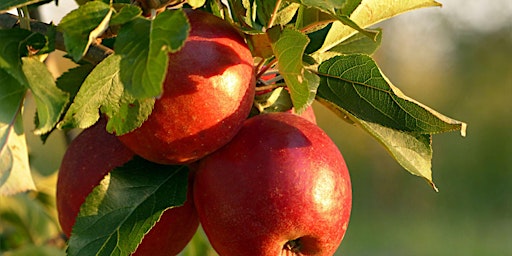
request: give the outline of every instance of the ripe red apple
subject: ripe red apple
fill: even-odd
[[[315,114],[312,106],[308,106],[301,114],[297,114],[295,110],[295,108],[293,108],[287,111],[288,112],[295,114],[296,114],[309,121],[315,124],[317,124],[316,120],[316,116]]]
[[[351,207],[351,186],[349,174],[343,158],[337,147],[325,133],[316,125],[296,115],[289,113],[270,113],[259,115],[247,120],[242,128],[230,143],[200,161],[194,184],[194,198],[201,224],[214,249],[222,256],[236,255],[265,256],[290,255],[333,255],[341,242],[347,228]]]
[[[238,31],[227,22],[209,13],[197,10],[186,12],[191,26],[191,30],[183,48],[179,51],[169,55],[169,65],[164,85],[163,94],[157,99],[152,113],[140,128],[119,137],[124,144],[137,154],[153,162],[164,164],[176,164],[189,163],[199,159],[223,146],[233,138],[250,112],[254,95],[255,83],[255,77],[251,52]]]
[[[113,169],[122,165],[131,159],[135,155],[121,143],[115,135],[109,134],[106,130],[106,121],[102,118],[97,124],[85,130],[75,138],[69,146],[64,156],[58,175],[56,199],[59,221],[63,231],[69,237],[78,214],[80,207],[96,185]],[[191,188],[185,205],[165,211],[160,220],[143,239],[137,250],[133,255],[176,255],[187,245],[197,229],[199,223],[193,202]]]

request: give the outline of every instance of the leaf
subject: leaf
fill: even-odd
[[[138,7],[134,5],[126,4],[121,4],[122,7],[119,11],[119,12],[113,15],[109,23],[110,26],[120,25],[124,24],[133,20],[142,13],[142,10]]]
[[[295,28],[305,32],[309,34],[324,28],[327,24],[331,23],[336,20],[330,15],[316,8],[301,6],[298,12],[298,16],[295,24]],[[316,43],[314,40],[312,43]],[[322,42],[317,42],[320,43]]]
[[[83,5],[64,16],[58,27],[63,32],[65,46],[69,55],[76,61],[79,61],[87,51],[89,47],[99,35],[103,33],[109,25],[109,21],[113,11],[108,4],[106,4],[100,1],[92,1]]]
[[[6,143],[0,150],[0,195],[11,195],[29,190],[36,190],[35,185],[32,179],[28,158],[28,154],[21,115],[17,115],[13,125],[5,127],[1,127],[2,131],[6,127],[8,136]]]
[[[263,0],[255,0],[253,6],[257,7],[256,8],[256,17],[251,19],[258,21],[263,27],[269,27],[277,25],[286,25],[292,20],[300,5],[296,3],[283,2],[275,0],[269,0],[271,1]]]
[[[269,30],[268,36],[271,40],[274,53],[277,60],[279,70],[285,81],[289,89],[294,107],[299,114],[308,107],[313,102],[319,82],[319,77],[310,71],[305,69],[302,60],[306,46],[309,42],[309,39],[303,34],[298,31],[286,28],[280,32],[276,26],[274,29]]]
[[[56,86],[61,90],[68,93],[70,96],[70,101],[72,102],[77,93],[87,77],[91,72],[95,66],[91,64],[84,64],[71,69],[70,69],[65,72],[60,76],[58,78],[56,82]]]
[[[383,145],[390,154],[401,166],[412,174],[423,178],[430,184],[435,191],[439,191],[432,180],[432,173],[431,168],[432,154],[431,139],[432,135],[428,134],[422,134],[406,132],[402,132],[373,123],[364,121],[355,117],[331,102],[326,101],[320,98],[319,102],[335,112],[343,119],[349,118],[353,122],[367,132]]]
[[[21,110],[26,90],[18,81],[4,71],[0,69],[0,195],[10,195],[28,190],[36,189],[30,171],[28,160],[28,153],[25,138],[23,131],[23,124],[21,121]]]
[[[373,40],[364,35],[360,33],[355,34],[346,40],[342,42],[328,51],[318,54],[313,56],[317,58],[316,61],[317,63],[321,63],[323,59],[326,60],[336,56],[352,54],[359,54],[372,55],[380,46],[382,39],[382,30],[378,29],[379,32],[375,40]]]
[[[300,6],[299,4],[295,3],[285,2],[281,2],[281,4],[279,9],[276,13],[275,12],[273,25],[282,25],[282,26],[286,25],[292,21],[296,14]],[[262,1],[265,2],[267,1]]]
[[[151,98],[142,100],[130,100],[130,96],[124,93],[123,97],[119,103],[119,108],[102,108],[102,112],[106,114],[109,118],[108,122],[106,127],[108,132],[114,133],[119,136],[127,133],[141,126],[151,113],[156,99]]]
[[[8,29],[6,30],[0,30],[0,69],[4,70],[13,77],[21,84],[26,86],[27,82],[21,67],[21,61],[20,57],[25,56],[29,56],[31,52],[40,50],[46,46],[46,38],[41,34],[21,29]]]
[[[371,57],[361,54],[352,54],[354,55],[337,56],[326,61],[319,66],[318,70],[321,80],[317,95],[318,97],[333,103],[358,118],[366,121],[375,123],[397,130],[425,134],[430,134],[456,130],[461,130],[461,135],[465,135],[466,124],[449,118],[407,97],[389,82],[377,66]]]
[[[135,250],[143,237],[159,219],[164,210],[183,204],[186,199],[188,172],[186,166],[159,165],[136,157],[123,166],[115,169],[99,184],[87,198],[81,208],[69,241],[68,255],[128,255]]]
[[[115,54],[109,56],[94,68],[92,72],[88,75],[80,89],[76,95],[73,102],[65,114],[63,119],[58,125],[59,128],[86,128],[94,124],[100,118],[100,108],[109,118],[107,129],[111,132],[115,132],[118,136],[138,128],[145,121],[152,111],[154,103],[154,99],[136,100],[128,94],[125,93],[123,85],[119,78],[121,56]]]
[[[267,35],[266,33],[254,33],[256,34],[252,34],[246,35],[246,36],[248,43],[251,47],[253,56],[260,57],[264,58],[264,59],[272,57],[274,55],[271,44],[270,40]]]
[[[0,13],[6,12],[14,8],[18,8],[32,4],[44,1],[47,1],[45,0],[2,0],[0,3]]]
[[[253,105],[258,111],[258,113],[281,112],[284,112],[289,110],[293,107],[290,95],[287,90],[282,87],[279,87],[272,91],[261,95],[256,95],[254,101]]]
[[[356,22],[352,20],[349,16],[354,9],[360,4],[360,0],[354,1],[350,1],[346,0],[342,1],[331,0],[333,1],[309,0],[300,0],[299,2],[308,7],[312,7],[329,14],[336,18],[340,22],[345,25],[350,27],[369,37],[374,40],[378,33],[374,31],[366,29],[361,28]]]
[[[27,57],[22,58],[23,64],[22,68],[25,74],[28,84],[28,86],[34,96],[36,101],[38,120],[38,125],[34,133],[39,135],[51,131],[57,124],[68,102],[68,94],[60,90],[55,84],[53,77],[46,67],[47,66],[35,58]]]
[[[308,7],[312,7],[323,11],[329,13],[335,13],[337,9],[340,9],[349,1],[347,0],[299,0],[296,2],[298,2]]]
[[[346,54],[355,54],[357,53],[369,55],[373,54],[379,47],[381,43],[382,39],[382,29],[376,30],[379,32],[375,40],[372,40],[366,36],[360,33],[355,34],[346,40],[337,45],[325,53],[327,54],[339,54],[337,55]],[[331,58],[324,54],[324,59]]]
[[[0,150],[5,146],[7,140],[9,127],[13,125],[17,115],[21,113],[21,109],[23,104],[23,100],[26,92],[26,88],[22,85],[15,79],[4,71],[5,70],[0,69]]]
[[[120,76],[127,92],[137,99],[142,99],[159,96],[163,88],[163,83],[167,69],[168,63],[168,53],[178,51],[186,41],[190,27],[187,18],[183,11],[179,10],[172,11],[168,10],[161,13],[152,21],[142,18],[138,18],[124,25],[120,30],[115,43],[116,54],[122,56],[121,65]]]
[[[394,16],[407,11],[419,8],[433,6],[440,6],[442,5],[432,0],[367,0],[362,2],[353,12],[350,16],[351,20],[363,28],[367,27]],[[318,51],[318,53],[322,53],[336,46],[357,32],[354,28],[347,26],[339,21],[335,21],[322,46]]]

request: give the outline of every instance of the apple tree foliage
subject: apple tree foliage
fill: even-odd
[[[419,8],[441,6],[433,0],[334,0],[326,1],[304,0],[234,0],[142,1],[137,5],[128,0],[78,1],[79,7],[66,14],[59,24],[46,24],[30,18],[28,8],[32,5],[53,2],[48,0],[4,0],[0,5],[0,195],[10,195],[36,188],[30,173],[25,132],[33,132],[44,140],[56,129],[86,128],[94,124],[102,114],[109,117],[107,130],[123,134],[138,128],[150,114],[155,100],[162,92],[162,86],[167,68],[168,53],[179,51],[187,38],[190,26],[181,7],[200,8],[231,22],[243,34],[253,53],[258,78],[266,74],[269,67],[278,73],[277,83],[262,85],[261,90],[286,86],[289,90],[277,90],[255,98],[255,105],[261,111],[282,111],[294,107],[299,113],[316,101],[326,106],[344,120],[361,128],[381,143],[397,162],[412,174],[422,177],[436,190],[431,173],[432,147],[432,134],[457,130],[465,137],[466,124],[445,116],[405,95],[385,76],[371,56],[379,47],[383,31],[372,25],[404,12]],[[186,176],[178,173],[182,167],[158,166],[138,158],[112,172],[91,194],[82,208],[69,243],[68,254],[73,255],[123,255],[133,251],[164,210],[182,204],[186,189]],[[43,62],[47,54],[56,50],[63,50],[78,65],[54,79]],[[26,131],[21,121],[26,94],[31,94],[36,101],[35,131]],[[109,207],[120,203],[129,203],[124,210],[111,215]],[[134,193],[131,189],[143,185],[148,189],[143,193]],[[140,178],[139,169],[153,169]],[[18,17],[6,12],[17,7]],[[170,8],[156,12],[151,11],[166,5]],[[124,190],[129,191],[123,198],[116,196]],[[174,196],[169,200],[169,190],[173,190]],[[143,10],[149,3],[156,5]],[[151,205],[153,201],[162,202],[158,205]]]

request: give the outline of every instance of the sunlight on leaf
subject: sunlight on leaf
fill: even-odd
[[[439,6],[442,5],[432,0],[401,0],[397,1],[393,0],[368,0],[362,2],[354,11],[350,16],[350,19],[363,28],[365,28],[384,20],[388,19],[401,13],[415,9],[426,7]],[[322,46],[318,52],[321,53],[329,50],[357,32],[356,30],[338,21],[333,23],[333,25]]]
[[[138,18],[124,25],[121,29],[115,43],[116,54],[122,56],[120,67],[120,77],[127,93],[131,94],[135,99],[143,99],[153,97],[157,97],[161,94],[163,87],[163,82],[167,71],[168,61],[168,53],[178,51],[184,44],[190,29],[187,18],[183,11],[176,10],[174,11],[168,10],[161,13],[152,21],[142,18]]]
[[[0,150],[0,195],[11,195],[29,190],[35,190],[36,188],[31,175],[28,158],[28,154],[21,115],[18,115],[13,126],[7,127],[8,137],[5,145]]]
[[[65,45],[68,52],[73,58],[76,61],[80,60],[97,37],[103,33],[108,26],[113,11],[108,4],[106,4],[100,1],[91,1],[68,13],[62,20],[58,26],[59,29],[63,32]]]
[[[182,205],[186,199],[188,174],[187,168],[183,166],[160,165],[149,162],[141,158],[136,157],[123,166],[115,169],[99,184],[87,198],[81,208],[69,241],[68,255],[128,255],[135,250],[143,237],[159,219],[164,210],[176,206]]]
[[[23,64],[22,68],[25,74],[28,84],[28,86],[36,101],[38,120],[38,126],[34,132],[34,133],[38,135],[46,133],[52,130],[57,124],[68,102],[68,94],[60,90],[55,83],[52,75],[48,70],[45,64],[35,58],[25,57],[22,60]]]
[[[412,174],[424,178],[430,184],[435,191],[439,191],[432,180],[432,173],[431,169],[432,153],[431,139],[432,135],[428,134],[422,134],[405,132],[392,129],[373,123],[361,120],[357,118],[331,102],[319,98],[318,102],[330,109],[339,116],[344,119],[348,119],[368,133],[384,146],[390,155],[406,170]]]
[[[277,59],[279,71],[283,77],[290,92],[293,104],[297,112],[300,113],[306,109],[314,100],[319,82],[319,77],[305,68],[302,62],[302,57],[309,40],[305,35],[298,31],[290,29],[284,29],[282,32],[275,29],[268,32],[272,43],[272,48]]]
[[[390,83],[380,70],[371,57],[363,54],[353,54],[351,55],[337,56],[326,61],[319,66],[318,70],[321,80],[317,96],[333,103],[360,119],[398,130],[426,134],[431,134],[456,130],[460,130],[462,135],[465,136],[466,124],[449,118],[406,96]]]

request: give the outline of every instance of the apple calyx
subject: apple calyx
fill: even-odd
[[[302,238],[296,238],[298,239],[287,241],[283,247],[283,248],[285,251],[289,251],[297,254],[301,252],[303,245],[300,239]]]

